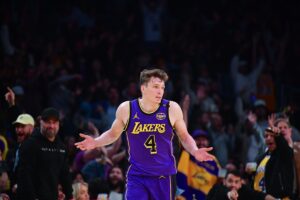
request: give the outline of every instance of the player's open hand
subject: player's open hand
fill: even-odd
[[[203,161],[209,161],[214,159],[214,156],[213,155],[208,153],[210,151],[214,148],[210,147],[207,147],[209,148],[200,148],[192,153],[194,154],[193,155],[196,159],[197,160],[202,162]]]
[[[84,137],[84,140],[80,142],[75,143],[75,146],[80,149],[83,150],[88,150],[96,148],[97,144],[96,146],[96,142],[94,138],[88,135],[87,135],[80,133],[80,135],[83,139]]]

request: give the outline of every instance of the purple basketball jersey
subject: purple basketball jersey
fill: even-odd
[[[143,112],[139,104],[138,99],[136,99],[130,102],[130,116],[126,130],[128,145],[129,160],[130,166],[127,174],[135,175],[154,176],[171,175],[176,173],[176,165],[173,153],[172,140],[174,135],[172,126],[169,120],[168,110],[169,108],[169,101],[163,99],[158,109],[152,113],[147,113]]]

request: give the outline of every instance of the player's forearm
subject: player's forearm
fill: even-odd
[[[185,149],[186,150],[192,155],[194,155],[194,152],[198,150],[198,148],[195,142],[191,136],[189,135],[188,134],[185,138],[181,138],[181,142],[183,146]]]
[[[114,142],[118,139],[118,135],[114,133],[113,133],[111,129],[110,129],[106,131],[96,138],[95,139],[96,143],[96,147],[99,147],[108,145]]]

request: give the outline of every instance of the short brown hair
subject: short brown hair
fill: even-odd
[[[151,78],[152,77],[156,77],[164,81],[165,82],[168,80],[168,76],[166,72],[164,70],[160,69],[144,69],[140,74],[140,85],[142,85],[149,82]]]

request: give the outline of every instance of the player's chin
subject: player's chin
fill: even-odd
[[[155,98],[155,103],[159,103],[157,104],[161,103],[162,98]]]

